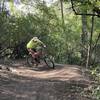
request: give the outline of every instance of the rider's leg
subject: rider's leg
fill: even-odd
[[[35,54],[37,58],[38,57],[41,56],[42,50],[42,48],[41,47],[37,47],[36,50]]]
[[[35,53],[36,53],[36,49],[34,48],[32,48],[33,53],[32,51],[32,57],[35,58],[36,58]]]
[[[35,49],[33,49],[29,48],[28,50],[29,54],[31,54],[34,59],[35,57],[34,53],[36,52]]]
[[[36,61],[39,63],[40,63],[40,59],[41,53],[42,52],[40,47],[38,48],[36,48],[36,52],[34,53]]]
[[[38,52],[35,48],[34,51],[34,53],[35,63],[37,67],[40,62],[38,56]]]
[[[40,59],[39,55],[40,55],[38,51],[34,53],[35,59],[36,62],[40,63]]]
[[[28,48],[29,55],[30,54],[31,54],[35,61],[34,64],[36,64],[36,66],[38,66],[38,62],[35,54],[36,53],[36,49],[32,49]]]

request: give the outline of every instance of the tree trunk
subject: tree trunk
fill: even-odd
[[[92,16],[92,20],[91,25],[92,25],[91,28],[91,32],[89,40],[88,52],[87,55],[86,68],[88,68],[88,67],[91,62],[92,49],[92,40],[93,34],[94,22],[94,16]]]
[[[64,28],[65,24],[64,22],[64,18],[63,5],[63,0],[60,0],[61,7],[61,11],[62,21],[63,32],[65,32],[65,26]]]
[[[82,45],[83,45],[81,53],[82,65],[84,66],[86,63],[87,56],[88,44],[88,35],[87,22],[87,16],[86,15],[82,15],[82,28],[81,41]],[[84,47],[84,48],[83,49],[83,47]],[[85,48],[87,49],[84,49]]]

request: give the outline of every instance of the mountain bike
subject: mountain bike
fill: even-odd
[[[54,61],[52,56],[47,53],[46,48],[42,48],[41,53],[40,52],[39,57],[33,57],[31,53],[28,54],[26,58],[27,64],[31,67],[36,67],[40,65],[45,65],[49,67],[50,68],[54,69],[55,67]]]

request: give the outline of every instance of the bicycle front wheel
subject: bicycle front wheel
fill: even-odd
[[[50,57],[46,57],[45,56],[44,61],[48,67],[52,68],[53,70],[55,67],[55,65],[53,59],[50,58]]]

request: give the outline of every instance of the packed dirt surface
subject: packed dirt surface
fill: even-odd
[[[12,64],[13,65],[6,66],[10,68],[10,71],[4,70],[0,70],[0,100],[92,100],[82,95],[84,88],[86,88],[90,85],[90,81],[84,76],[83,76],[81,67],[80,66],[72,65],[68,65],[56,64],[55,69],[51,69],[46,66],[43,66],[41,65],[37,67],[28,67],[23,61],[19,61]],[[0,66],[4,66],[6,65],[2,65]]]

